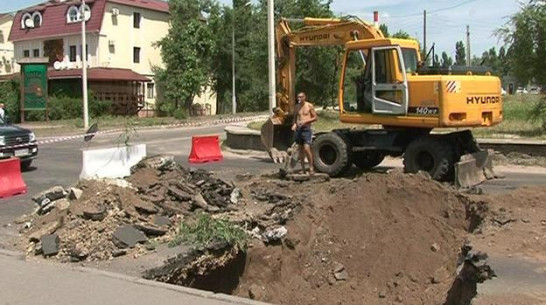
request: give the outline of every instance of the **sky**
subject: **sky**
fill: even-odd
[[[470,26],[471,51],[473,55],[481,56],[482,52],[494,46],[498,48],[503,44],[493,35],[493,31],[506,23],[507,17],[515,13],[519,10],[518,0],[378,0],[374,1],[344,0],[333,0],[331,7],[336,14],[343,15],[356,15],[369,22],[373,22],[373,11],[377,10],[380,14],[380,22],[387,25],[391,34],[401,29],[423,42],[423,11],[427,9],[427,44],[429,48],[435,42],[438,55],[444,50],[454,58],[455,52],[455,43],[460,40],[466,44],[466,25]],[[39,3],[46,0],[0,0],[0,12],[10,12]],[[218,0],[222,3],[230,5],[232,0]]]

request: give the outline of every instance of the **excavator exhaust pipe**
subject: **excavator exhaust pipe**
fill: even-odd
[[[455,164],[455,185],[460,188],[468,188],[483,183],[484,181],[493,179],[497,177],[493,171],[492,160],[495,153],[491,150],[486,150],[464,155],[460,158],[460,161]]]

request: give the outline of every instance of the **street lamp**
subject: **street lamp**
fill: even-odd
[[[233,8],[232,25],[232,114],[236,114],[237,110],[236,89],[236,80],[235,59],[235,6],[235,1],[233,1],[232,4]],[[247,7],[247,6],[251,5],[251,2],[246,2],[243,7]]]
[[[86,17],[85,0],[81,0],[81,15],[82,41],[82,84],[83,106],[83,112],[84,128],[87,130],[89,127],[88,104],[88,99],[87,76],[87,61],[86,38]]]

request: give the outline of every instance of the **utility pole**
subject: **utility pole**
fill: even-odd
[[[269,81],[269,110],[271,113],[276,103],[276,84],[275,61],[275,45],[274,34],[275,36],[274,27],[274,0],[268,0],[268,51]]]
[[[81,0],[81,11],[82,45],[82,85],[83,107],[83,112],[84,128],[87,130],[89,127],[88,104],[87,71],[87,61],[86,38],[86,27],[85,0]]]
[[[424,43],[424,48],[423,53],[426,58],[427,52],[427,17],[427,12],[428,11],[424,10],[424,20],[423,24],[424,28],[423,27]]]
[[[471,51],[470,40],[470,36],[469,25],[466,26],[467,31],[466,36],[467,34],[467,66],[471,66]]]
[[[233,14],[232,19],[233,17],[232,32],[232,114],[236,114],[237,109],[236,90],[236,81],[235,60],[235,6],[233,1]]]

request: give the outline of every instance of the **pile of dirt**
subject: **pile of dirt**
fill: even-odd
[[[383,174],[369,174],[353,180],[340,179],[318,184],[291,184],[280,189],[276,183],[265,181],[260,182],[261,187],[272,192],[296,194],[304,199],[302,209],[287,225],[288,235],[281,245],[273,247],[259,244],[249,250],[247,257],[247,264],[235,294],[274,303],[286,304],[382,304],[395,302],[406,304],[439,304],[444,302],[456,276],[462,248],[470,228],[470,209],[473,205],[455,191],[421,175]]]
[[[260,239],[254,239],[248,251],[235,253],[230,247],[180,256],[166,262],[164,266],[147,271],[144,277],[170,283],[235,295],[278,304],[379,304],[392,303],[415,304],[465,304],[476,294],[476,284],[494,275],[487,266],[478,262],[486,257],[481,254],[474,254],[466,241],[469,232],[478,227],[488,207],[483,203],[471,201],[453,189],[421,175],[392,174],[367,174],[359,178],[300,182],[281,181],[273,177],[261,177],[238,183],[248,208],[261,202],[267,202],[270,209],[269,217],[251,217],[246,219],[248,227],[254,232],[262,232]],[[264,237],[274,223],[281,233],[274,241]],[[288,205],[290,208],[274,212],[276,208]]]

